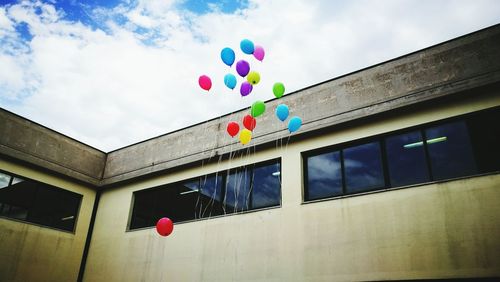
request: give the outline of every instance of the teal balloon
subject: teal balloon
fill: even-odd
[[[279,120],[284,121],[286,120],[289,114],[289,110],[288,106],[284,104],[281,104],[277,106],[276,111],[276,116],[277,116]]]
[[[221,50],[221,58],[223,62],[227,65],[231,67],[235,60],[235,53],[231,48],[227,47]]]
[[[243,39],[240,43],[240,47],[243,52],[250,55],[254,53],[254,46],[253,42],[247,39]]]
[[[224,83],[228,88],[233,89],[236,87],[237,81],[236,77],[232,74],[226,74],[224,77]]]
[[[288,126],[288,130],[292,133],[296,131],[301,127],[302,123],[302,121],[300,117],[294,116],[289,121]]]

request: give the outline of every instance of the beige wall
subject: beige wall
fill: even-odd
[[[75,233],[71,233],[0,217],[0,281],[76,281],[78,274],[96,192],[87,187],[50,175],[4,160],[0,159],[0,169],[12,173],[78,193],[83,195],[81,206],[76,225]]]
[[[105,191],[101,198],[84,280],[90,281],[315,281],[408,279],[500,276],[500,174],[481,176],[307,204],[302,204],[302,167],[301,152],[470,112],[500,104],[500,97],[496,93],[448,104],[445,108],[428,106],[401,116],[332,133],[316,138],[270,149],[249,156],[164,175]],[[181,180],[242,165],[282,156],[282,207],[273,209],[188,223],[176,224],[173,234],[166,238],[158,236],[153,228],[126,233],[133,191]]]

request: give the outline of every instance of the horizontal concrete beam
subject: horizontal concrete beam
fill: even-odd
[[[93,185],[99,185],[105,165],[106,155],[105,153],[84,144],[33,122],[2,109],[0,109],[0,155],[41,167]]]
[[[303,126],[297,134],[303,134],[320,129],[333,126],[360,118],[385,112],[472,89],[500,81],[500,24],[490,28],[347,75],[286,95],[280,99],[276,99],[266,102],[267,113],[259,118],[250,147],[263,145],[289,136],[284,123],[278,122],[273,113],[276,106],[281,103],[287,104],[291,110],[291,115],[299,115],[303,121]],[[230,139],[225,131],[227,123],[232,120],[241,120],[249,111],[246,109],[165,135],[109,153],[105,171],[101,185],[106,185],[204,160],[215,155],[223,155],[243,147],[236,142],[237,138]]]

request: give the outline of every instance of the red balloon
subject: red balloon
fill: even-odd
[[[243,119],[243,124],[245,128],[251,131],[256,127],[256,119],[250,115],[246,115]]]
[[[173,230],[173,223],[169,218],[165,217],[159,219],[156,225],[156,229],[158,233],[162,236],[167,236],[171,234]]]
[[[203,75],[199,77],[199,81],[198,81],[201,88],[207,91],[209,91],[212,85],[212,83],[210,77],[206,76],[207,75]]]
[[[231,122],[229,122],[227,126],[227,130],[228,134],[232,137],[236,136],[239,132],[239,128],[240,130],[239,124],[233,121]]]

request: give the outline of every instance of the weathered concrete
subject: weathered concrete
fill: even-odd
[[[13,172],[18,175],[74,192],[83,196],[78,215],[74,232],[65,232],[58,230],[7,218],[0,217],[0,281],[76,281],[91,219],[92,210],[96,196],[96,191],[87,185],[79,183],[28,167],[16,162],[5,161],[0,159],[0,169],[6,171]]]
[[[500,277],[500,206],[497,201],[500,196],[500,173],[439,182],[312,203],[303,204],[303,166],[301,153],[371,136],[387,133],[500,105],[500,95],[478,95],[443,103],[434,103],[428,106],[368,120],[359,124],[291,143],[285,147],[272,147],[241,158],[235,158],[160,174],[105,190],[101,197],[84,277],[84,281],[367,281]],[[130,218],[133,192],[233,168],[276,158],[282,158],[281,207],[267,210],[176,224],[173,232],[167,239],[157,235],[154,227],[125,232]]]
[[[12,158],[30,163],[93,185],[98,185],[102,175],[104,168],[106,157],[105,153],[33,122],[4,110],[0,108],[0,155],[4,155]]]
[[[463,37],[372,67],[313,86],[285,96],[278,100],[267,101],[267,114],[258,118],[258,124],[250,146],[266,144],[289,136],[285,126],[276,119],[272,113],[277,104],[286,103],[292,110],[291,114],[301,116],[303,121],[303,126],[297,134],[302,134],[343,123],[360,118],[381,113],[464,91],[500,81],[500,25]],[[100,185],[105,185],[203,160],[218,155],[222,155],[243,147],[228,137],[225,131],[226,124],[231,120],[240,120],[249,110],[245,109],[216,119],[109,153],[103,180]]]

